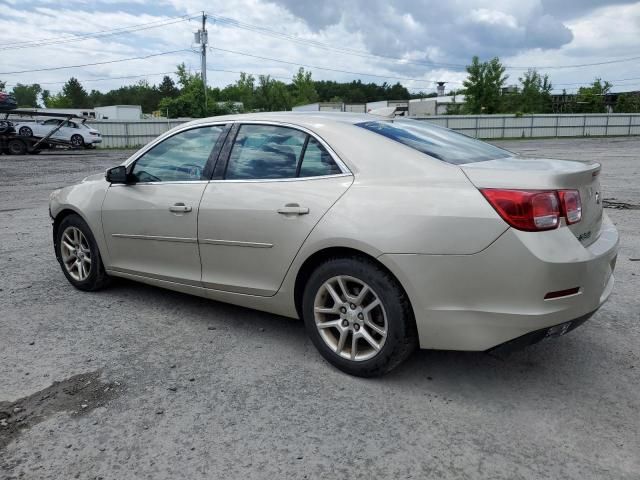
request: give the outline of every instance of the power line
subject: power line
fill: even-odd
[[[195,15],[177,17],[172,20],[164,20],[151,22],[130,26],[78,35],[58,37],[22,42],[7,43],[3,44],[0,50],[20,49],[45,46],[72,42],[95,38],[100,38],[136,32],[164,26],[191,20]]]
[[[461,68],[466,69],[466,64],[447,63],[423,61],[412,61],[401,58],[371,53],[366,51],[333,46],[329,44],[313,40],[301,38],[297,36],[240,21],[234,18],[221,16],[209,13],[211,17],[215,18],[218,22],[226,25],[251,31],[256,33],[279,38],[302,44],[310,45],[315,47],[333,50],[357,56],[387,59],[396,61],[401,64],[405,64],[427,66],[436,66],[448,68]],[[566,65],[532,66],[523,66],[505,65],[506,69],[519,70],[538,69],[542,70],[580,68],[591,66],[598,66],[616,63],[620,63],[632,61],[640,59],[640,56],[634,56],[598,62]]]
[[[229,26],[247,30],[256,33],[314,47],[348,54],[365,58],[374,58],[392,60],[402,64],[437,67],[452,68],[460,68],[465,69],[467,65],[461,64],[423,61],[419,62],[385,55],[375,54],[366,51],[334,46],[329,44],[313,40],[301,38],[293,35],[246,23],[232,18],[209,14],[220,23]]]
[[[77,79],[79,83],[95,82],[113,80],[128,79],[135,78],[150,77],[164,75],[168,75],[175,74],[175,71],[171,71],[169,72],[162,72],[152,73],[137,75],[132,75],[113,77],[109,77],[86,79]],[[64,84],[68,81],[57,81],[41,82],[37,82],[38,85],[47,85]],[[6,84],[6,86],[15,86],[18,84]]]
[[[354,75],[374,77],[388,79],[411,81],[426,83],[436,83],[441,80],[433,80],[404,77],[399,77],[391,75],[382,75],[357,72],[343,70],[306,64],[298,62],[294,62],[262,56],[215,47],[209,47],[210,49],[244,56],[247,56],[259,59],[273,61],[281,63],[305,67],[310,68]],[[460,84],[463,82],[447,81],[447,83],[455,83]]]
[[[146,59],[159,56],[183,52],[194,52],[189,49],[181,49],[172,51],[156,53],[143,56],[133,57],[121,59],[83,64],[62,66],[58,67],[51,67],[36,69],[7,72],[0,72],[0,75],[7,75],[27,73],[36,72],[57,70],[101,65],[110,64],[135,60]]]

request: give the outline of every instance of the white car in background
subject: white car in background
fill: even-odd
[[[52,135],[51,138],[70,142],[73,147],[81,148],[79,147],[91,148],[102,142],[101,133],[81,122],[59,119],[48,119],[48,120],[32,122],[24,122],[15,124],[15,129],[19,136],[28,136],[45,137],[63,121],[63,126]]]

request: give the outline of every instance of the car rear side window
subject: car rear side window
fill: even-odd
[[[327,150],[321,145],[319,141],[312,137],[309,138],[300,168],[298,177],[308,177],[333,175],[342,173],[339,167],[335,162]]]
[[[134,165],[131,174],[137,183],[154,182],[183,181],[195,181],[204,179],[202,175],[207,162],[214,146],[224,128],[224,124],[190,129],[176,134],[162,141],[140,157]]]
[[[292,128],[268,125],[260,125],[249,124],[241,126],[236,137],[228,162],[225,178],[230,180],[257,179],[273,179],[292,178],[296,176],[297,165],[302,154],[307,137],[306,133]]]
[[[396,141],[430,156],[451,164],[463,164],[510,157],[512,153],[489,144],[425,121],[407,120],[390,120],[388,121],[372,121],[355,124],[358,126]]]

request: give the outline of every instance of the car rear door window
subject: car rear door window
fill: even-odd
[[[333,175],[342,173],[339,167],[335,162],[327,150],[322,145],[319,141],[312,137],[310,137],[306,147],[298,176],[301,177],[308,177]]]
[[[297,167],[308,135],[303,132],[292,128],[269,125],[246,124],[241,126],[237,135],[228,161],[225,178],[231,180],[258,179],[272,179],[295,178]]]
[[[190,181],[203,180],[203,172],[215,144],[224,129],[224,125],[202,127],[195,128],[178,133],[162,141],[140,157],[135,163],[131,173],[137,183],[151,182]]]

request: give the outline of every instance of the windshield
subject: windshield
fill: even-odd
[[[391,120],[389,121],[372,121],[355,124],[358,126],[379,134],[440,160],[456,165],[490,160],[513,156],[510,152],[450,130],[425,121],[407,120]]]

